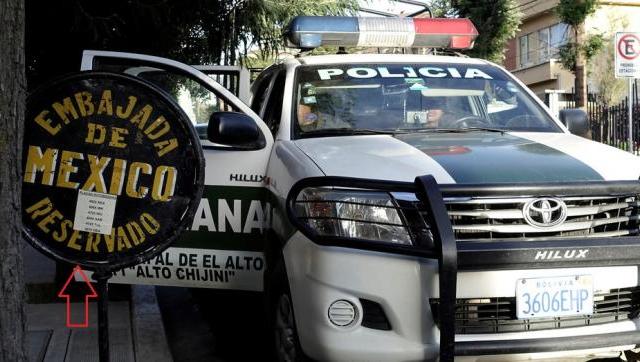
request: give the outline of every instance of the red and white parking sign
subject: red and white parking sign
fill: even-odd
[[[615,74],[617,78],[640,78],[640,33],[626,32],[617,32],[615,39]]]

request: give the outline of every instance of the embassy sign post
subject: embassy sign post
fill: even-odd
[[[632,84],[634,79],[640,78],[640,33],[626,32],[617,32],[615,39],[615,74],[616,78],[628,78],[628,102],[629,139],[629,151],[633,153],[633,120],[632,109],[633,103]]]
[[[108,361],[108,294],[107,281],[114,271],[143,262],[167,248],[190,224],[202,194],[204,181],[204,159],[197,135],[186,115],[171,97],[152,84],[130,76],[103,72],[82,72],[53,81],[36,90],[28,97],[22,162],[23,180],[22,184],[23,228],[25,238],[38,250],[52,258],[92,270],[98,283],[98,305],[100,361]]]

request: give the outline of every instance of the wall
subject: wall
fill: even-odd
[[[538,0],[532,3],[531,4],[531,0],[519,0],[519,9],[523,15],[523,20],[527,20],[529,18],[551,10],[558,4],[559,0]]]
[[[636,19],[640,19],[640,1],[632,1],[638,5],[633,6],[625,5],[601,5],[599,9],[585,21],[585,28],[588,33],[604,33],[605,36],[611,36],[617,31],[631,31],[640,32],[640,22]],[[625,3],[620,0],[615,3]]]
[[[507,47],[505,51],[505,58],[503,62],[503,66],[508,70],[511,71],[517,68],[517,60],[518,54],[517,41],[514,37],[514,39],[510,39],[507,43]]]

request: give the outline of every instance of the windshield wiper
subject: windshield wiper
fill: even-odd
[[[361,135],[391,135],[399,133],[393,130],[378,130],[374,129],[350,128],[330,128],[328,129],[319,129],[301,132],[299,136],[303,138],[308,137],[338,136]]]
[[[462,128],[422,128],[410,129],[412,128],[398,129],[395,131],[398,133],[431,133],[429,132],[438,133],[454,133],[477,132],[498,132],[504,135],[507,130],[497,128],[483,127],[464,127]]]
[[[506,131],[503,129],[487,127],[462,127],[464,128],[459,128],[451,129],[450,132],[471,132],[478,131],[495,132],[502,133],[500,134],[504,135]]]
[[[413,133],[454,133],[477,132],[500,132],[503,136],[506,131],[502,129],[486,127],[465,127],[463,128],[402,128],[393,130],[389,129],[385,130],[381,129],[347,128],[338,128],[318,129],[307,131],[300,132],[300,138],[306,138],[330,136],[372,135],[389,135]]]

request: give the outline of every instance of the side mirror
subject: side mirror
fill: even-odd
[[[560,121],[566,126],[571,133],[586,138],[590,138],[590,127],[587,114],[583,110],[579,109],[562,109],[559,114]]]
[[[207,136],[208,140],[214,143],[229,147],[236,150],[257,150],[265,147],[266,142],[256,122],[250,117],[244,114],[235,112],[216,112],[211,115],[207,128]]]

